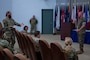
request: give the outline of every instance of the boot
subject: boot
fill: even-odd
[[[76,51],[77,54],[81,54],[85,51],[82,49],[78,50],[80,51]]]
[[[78,54],[80,54],[84,53],[80,50],[75,52]]]
[[[81,51],[84,53],[84,51],[82,47]]]

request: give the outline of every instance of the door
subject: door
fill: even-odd
[[[53,9],[42,9],[42,34],[52,34],[53,32]]]

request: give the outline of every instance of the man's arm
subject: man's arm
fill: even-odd
[[[78,29],[77,28],[77,32],[81,31],[85,26],[86,24],[86,22],[83,22],[81,27]]]
[[[14,23],[14,25],[20,26],[22,25],[18,23],[13,19],[12,19]]]

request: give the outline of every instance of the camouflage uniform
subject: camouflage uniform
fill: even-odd
[[[78,60],[78,57],[74,48],[72,48],[72,49],[67,55],[68,60]]]
[[[65,45],[64,50],[67,56],[67,60],[78,60],[78,56],[75,49],[71,46],[72,44],[71,42],[70,44],[66,44],[66,47]]]
[[[85,36],[85,28],[86,30],[85,26],[83,29],[78,32],[78,38],[80,47],[80,51],[84,52],[83,51],[83,47]],[[81,18],[79,18],[78,21],[77,28],[80,29],[83,24],[86,24],[85,18],[83,17]]]
[[[36,37],[33,38],[36,48],[36,50],[37,60],[42,60],[40,50],[39,41],[40,39]]]
[[[38,23],[37,20],[38,19],[33,18],[31,19],[30,20],[31,28],[30,32],[31,34],[33,30],[35,33],[36,29],[36,24]]]
[[[9,45],[10,43],[12,48],[13,48],[15,43],[15,34],[11,27],[13,27],[15,25],[19,26],[21,25],[16,22],[11,18],[6,17],[3,21],[5,33],[4,34],[4,39],[8,41],[9,43]]]
[[[7,48],[11,50],[13,53],[14,50],[10,45],[8,41],[6,40],[0,39],[0,46],[4,47],[2,48]]]
[[[29,33],[25,30],[20,31],[22,32],[25,33]]]

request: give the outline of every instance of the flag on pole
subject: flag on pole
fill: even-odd
[[[61,8],[61,23],[64,23],[65,21],[65,9],[63,8]]]
[[[58,5],[56,5],[55,8],[55,15],[54,24],[54,28],[56,28],[56,20],[58,13]]]
[[[76,6],[73,6],[72,9],[72,13],[71,18],[74,24],[76,21]]]
[[[69,22],[70,20],[70,6],[66,6],[66,10],[65,15],[66,13],[65,22]]]
[[[89,7],[90,6],[86,5],[84,7],[84,16],[86,20],[86,29],[90,26],[87,26],[89,21]]]
[[[58,7],[58,12],[56,18],[56,27],[59,31],[60,27],[60,17],[59,19],[60,12],[59,5]]]
[[[85,7],[85,12],[86,24],[88,22],[89,18],[89,6],[87,4]]]
[[[60,10],[59,12],[59,7],[60,6],[56,5],[55,10],[55,18],[54,23],[54,27],[58,29],[60,28],[60,23],[59,14]]]

